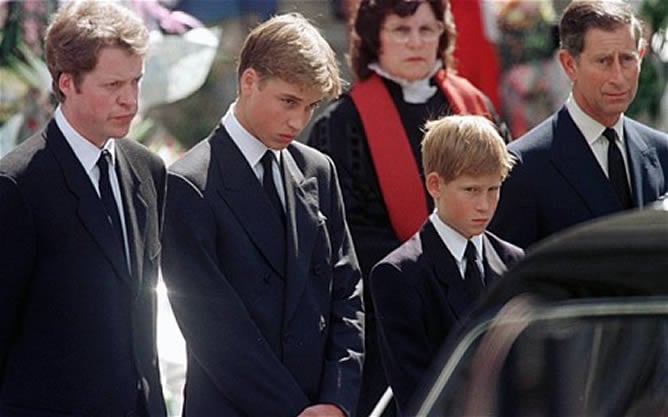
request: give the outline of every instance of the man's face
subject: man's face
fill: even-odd
[[[439,218],[467,239],[484,232],[492,218],[498,204],[500,188],[502,181],[501,176],[496,174],[486,175],[462,175],[447,183],[436,173],[432,172],[427,177],[427,187],[430,194],[434,199]]]
[[[138,109],[138,100],[139,84],[143,71],[143,57],[131,54],[119,48],[107,47],[100,51],[96,67],[90,72],[83,75],[80,84],[75,86],[73,75],[66,73],[60,75],[59,86],[66,98],[62,106],[63,112],[68,121],[81,135],[94,144],[100,147],[110,138],[122,138],[128,133],[130,124]]]
[[[316,107],[323,97],[322,93],[316,89],[310,89],[288,83],[277,78],[268,78],[262,79],[254,69],[246,69],[240,79],[240,95],[235,108],[235,114],[242,126],[269,148],[279,150],[285,148],[292,142],[308,123]]]
[[[631,25],[626,25],[611,31],[606,31],[599,29],[590,29],[585,33],[583,50],[578,57],[574,57],[564,50],[560,51],[559,57],[565,71],[573,84],[572,94],[574,98],[580,107],[591,117],[606,126],[612,126],[628,107],[634,98],[637,90],[641,59],[644,53],[644,48],[637,49]]]

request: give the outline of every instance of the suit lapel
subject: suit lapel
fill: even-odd
[[[131,257],[130,262],[132,274],[138,284],[138,288],[141,288],[141,284],[145,246],[144,238],[145,236],[147,216],[147,205],[143,190],[141,179],[122,145],[122,141],[117,141],[116,153],[117,163],[117,173],[122,193],[125,218],[125,224],[128,237],[129,252]]]
[[[285,149],[282,153],[283,161],[283,175],[285,180],[287,223],[287,270],[285,323],[289,322],[295,312],[309,276],[309,269],[311,257],[304,255],[311,253],[319,227],[326,227],[326,218],[319,212],[317,178],[305,178],[289,151]]]
[[[107,257],[118,276],[130,284],[131,280],[125,261],[124,250],[118,240],[114,236],[113,230],[104,213],[104,207],[92,184],[90,179],[54,121],[52,120],[47,127],[46,138],[49,147],[53,153],[61,168],[69,189],[78,201],[78,215],[82,223],[99,246],[102,253]]]
[[[221,180],[218,189],[219,194],[237,218],[239,223],[246,231],[249,237],[263,255],[274,270],[282,277],[286,277],[286,261],[283,248],[284,243],[276,242],[276,237],[283,234],[281,230],[284,226],[278,216],[267,215],[275,210],[272,206],[253,171],[241,152],[221,125],[210,139],[212,157],[217,161],[217,165],[222,175],[212,178]]]
[[[642,137],[625,118],[624,129],[624,133],[631,184],[631,188],[635,206],[638,207],[643,207],[646,201],[651,201],[655,198],[651,190],[661,190],[661,186],[655,182],[660,178],[664,177],[654,148],[648,147],[646,143],[642,140]],[[645,191],[649,191],[649,197],[645,197]]]
[[[447,287],[447,297],[448,303],[457,319],[460,319],[467,313],[471,306],[467,304],[467,292],[456,260],[449,250],[442,241],[431,221],[427,221],[423,226],[420,232],[423,252],[430,260],[434,267],[434,272],[437,278],[443,285]]]
[[[573,121],[564,106],[554,118],[552,152],[552,162],[557,170],[563,175],[565,179],[576,192],[595,217],[610,213],[614,207],[621,208],[613,189],[590,148],[584,137]]]
[[[486,232],[482,235],[483,241],[483,260],[485,272],[485,278],[486,286],[490,285],[504,273],[508,268],[497,251],[491,239]]]

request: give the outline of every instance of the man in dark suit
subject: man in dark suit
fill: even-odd
[[[165,408],[161,389],[155,335],[157,269],[159,265],[161,219],[167,173],[161,160],[142,146],[124,137],[137,110],[138,85],[149,35],[142,21],[123,7],[106,2],[69,2],[55,16],[46,34],[46,55],[54,92],[60,103],[52,119],[42,132],[30,138],[0,160],[0,416],[165,416]]]
[[[429,368],[447,337],[461,319],[465,317],[483,291],[523,254],[521,249],[498,238],[485,230],[494,213],[499,195],[499,189],[513,162],[493,124],[483,116],[449,116],[426,124],[427,132],[422,143],[422,156],[427,189],[434,200],[435,210],[420,231],[387,256],[372,269],[370,279],[379,331],[379,340],[382,362],[398,408],[399,415],[407,416],[411,399],[426,380]]]
[[[175,316],[185,338],[188,356],[184,414],[192,417],[227,416],[350,416],[358,398],[363,342],[360,274],[345,218],[339,184],[332,161],[318,151],[293,141],[321,99],[340,93],[340,81],[334,53],[315,28],[299,14],[287,14],[270,19],[253,30],[242,47],[238,71],[238,96],[214,132],[170,168],[165,224],[163,272]]]
[[[640,23],[626,3],[619,1],[585,0],[572,2],[565,10],[559,25],[561,44],[559,59],[572,84],[572,94],[561,110],[521,138],[509,145],[509,149],[519,160],[504,186],[500,203],[490,228],[502,237],[524,248],[555,232],[584,221],[625,209],[645,206],[668,191],[668,136],[622,115],[636,95],[641,60],[645,50]]]

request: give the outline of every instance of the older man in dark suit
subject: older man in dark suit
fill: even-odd
[[[645,126],[622,115],[636,95],[641,60],[645,51],[640,23],[624,1],[582,0],[572,2],[565,10],[560,22],[561,49],[559,53],[560,62],[572,82],[572,93],[564,108],[521,138],[509,145],[509,149],[519,159],[512,173],[504,184],[501,200],[490,228],[502,237],[524,248],[553,233],[577,223],[629,208],[642,207],[668,192],[668,135]]]
[[[292,141],[308,121],[319,100],[338,94],[340,86],[334,53],[314,27],[299,15],[280,15],[260,25],[249,34],[240,53],[238,96],[214,132],[170,168],[165,226],[163,270],[175,316],[185,337],[188,355],[184,413],[192,417],[227,416],[266,416],[285,417],[350,416],[357,402],[363,345],[360,273],[345,220],[340,188],[332,160],[318,151]]]
[[[0,161],[0,416],[165,416],[165,408],[162,396],[155,339],[156,293],[160,227],[167,175],[161,160],[142,146],[124,138],[137,108],[138,87],[149,35],[141,20],[124,8],[110,3],[86,1],[67,3],[54,18],[46,34],[47,63],[53,78],[53,90],[60,102],[53,118],[41,133],[29,138]]]

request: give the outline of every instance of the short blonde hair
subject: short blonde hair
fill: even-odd
[[[341,91],[341,80],[339,70],[334,51],[320,33],[308,20],[298,13],[290,13],[273,17],[258,26],[250,32],[241,49],[238,68],[238,80],[246,69],[253,68],[263,79],[277,78],[288,83],[318,90],[326,97],[331,98],[338,96]]]
[[[454,115],[426,122],[425,127],[426,133],[422,143],[422,157],[425,177],[432,172],[436,172],[445,182],[449,182],[462,175],[485,175],[498,174],[503,180],[507,176],[515,162],[515,158],[508,152],[503,140],[492,122],[483,116],[467,115]]]
[[[46,63],[52,77],[52,89],[59,102],[63,102],[65,97],[59,89],[59,79],[61,74],[66,73],[72,74],[75,87],[79,88],[83,75],[95,69],[101,49],[107,47],[119,47],[133,55],[144,56],[148,49],[149,33],[143,21],[128,8],[110,1],[80,0],[67,2],[55,14],[46,32],[45,45]]]

